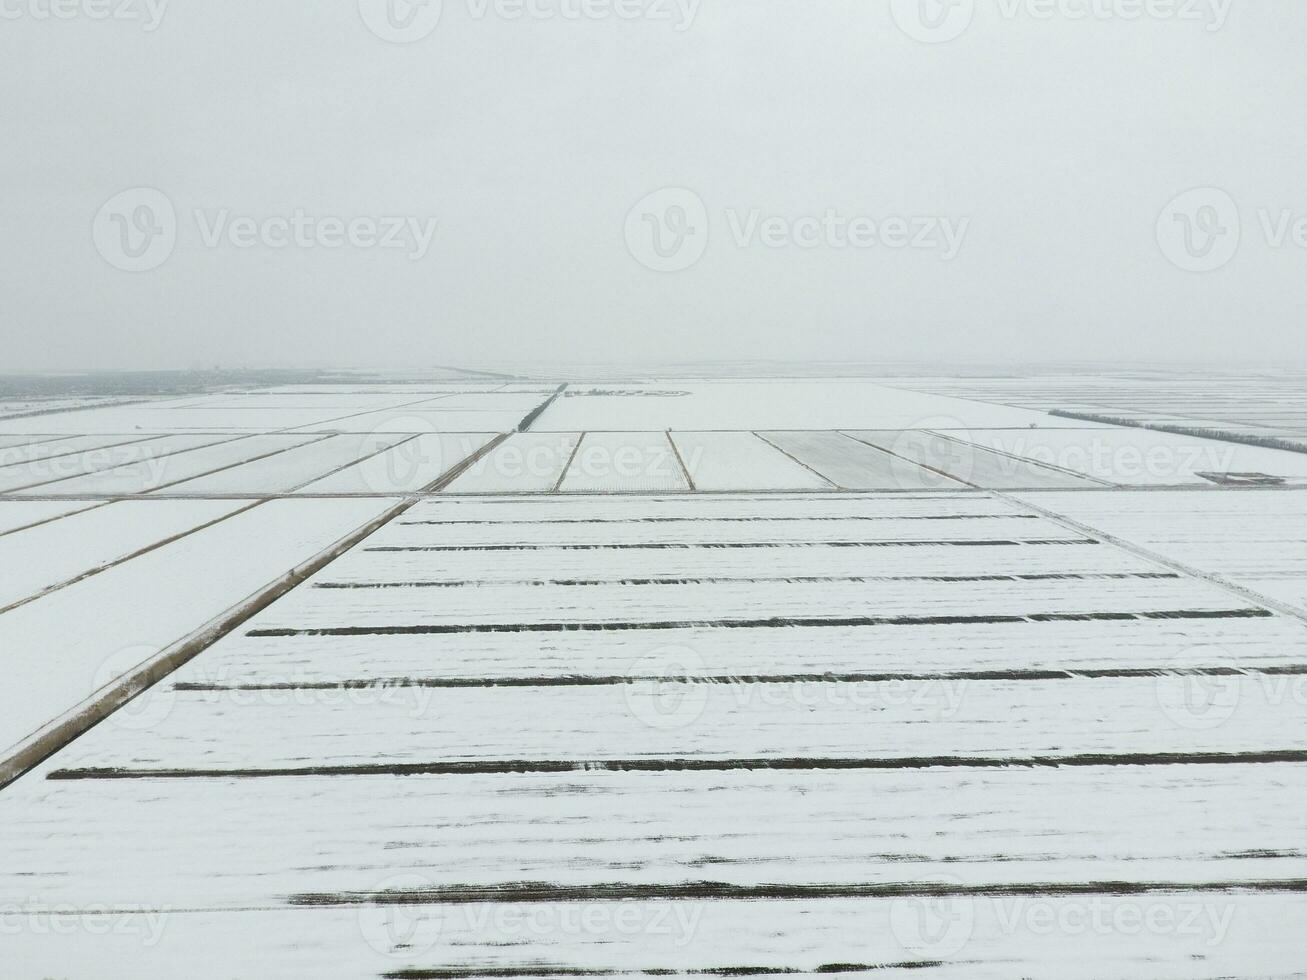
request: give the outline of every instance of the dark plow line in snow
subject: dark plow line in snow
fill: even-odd
[[[1122,573],[1054,573],[953,576],[940,575],[892,576],[798,576],[772,577],[687,577],[610,579],[466,580],[394,582],[330,582],[316,583],[311,587],[319,589],[355,589],[495,587],[571,587],[729,584],[864,584],[892,582],[975,583],[983,582],[1143,580],[1176,579],[1183,577],[1174,572],[1126,572]]]
[[[736,966],[693,968],[589,968],[543,965],[521,966],[495,966],[429,969],[421,968],[396,970],[383,975],[383,980],[520,980],[555,978],[594,978],[636,976],[651,977],[705,977],[722,978],[801,975],[828,975],[893,970],[932,969],[945,966],[944,961],[925,960],[873,964],[843,963],[822,964],[810,970],[789,966]]]
[[[753,542],[590,544],[554,544],[520,545],[516,544],[429,546],[420,545],[402,546],[378,546],[362,549],[368,552],[388,553],[435,552],[582,551],[605,550],[664,550],[809,548],[816,547],[849,548],[921,547],[939,546],[948,547],[1002,547],[1056,545],[1099,545],[1099,541],[1087,538],[1058,538],[1052,539],[914,540],[856,541]]]
[[[846,684],[947,681],[1006,682],[1150,678],[1173,676],[1223,677],[1228,676],[1307,676],[1307,664],[1240,668],[1231,666],[1180,668],[1165,666],[1132,668],[1038,669],[877,673],[823,673],[756,675],[586,675],[498,677],[359,678],[339,681],[243,683],[178,682],[171,690],[182,692],[340,690],[362,690],[416,688],[449,689],[484,688],[593,687],[647,684],[760,685],[813,684],[819,683]]]
[[[673,773],[692,772],[779,771],[807,772],[948,769],[1035,769],[1288,764],[1307,764],[1307,749],[1250,752],[1164,753],[1099,753],[1053,756],[999,757],[957,756],[852,758],[692,758],[597,760],[480,760],[435,762],[356,764],[238,769],[92,767],[61,769],[50,772],[47,779],[62,781],[126,780],[253,779],[308,777],[395,777],[568,774],[599,772]]]
[[[915,515],[862,515],[795,517],[665,517],[639,518],[597,518],[510,520],[416,520],[395,522],[396,526],[437,526],[558,525],[669,524],[698,523],[774,523],[799,522],[891,521],[992,520],[1022,519],[1044,520],[1039,514],[984,514],[964,513],[958,514]]]
[[[476,633],[541,633],[647,631],[686,629],[817,628],[880,626],[919,626],[1014,624],[1020,623],[1268,618],[1276,614],[1259,607],[1217,610],[1172,610],[1133,612],[1041,613],[1024,615],[924,616],[822,618],[780,618],[739,620],[488,624],[436,624],[405,626],[380,626],[253,629],[245,634],[252,637],[427,635],[442,635]]]
[[[1120,896],[1198,893],[1307,893],[1307,879],[1236,880],[1222,881],[1094,881],[1059,883],[968,884],[930,881],[895,883],[812,884],[771,884],[747,885],[708,881],[665,884],[632,884],[620,883],[571,886],[544,882],[516,882],[498,886],[466,885],[373,892],[304,893],[290,896],[290,905],[316,907],[345,907],[387,905],[686,900],[786,900],[937,897],[1055,897],[1085,895]]]
[[[243,683],[213,683],[194,681],[175,682],[173,691],[303,691],[388,690],[397,687],[430,687],[455,690],[467,687],[604,687],[650,683],[703,683],[707,685],[740,685],[744,683],[877,683],[945,681],[1087,681],[1155,677],[1295,677],[1307,675],[1307,664],[1287,664],[1279,666],[1198,666],[1189,669],[1172,666],[1117,666],[1110,668],[985,670],[939,670],[922,673],[701,674],[567,674],[563,676],[511,677],[362,677],[339,681]]]

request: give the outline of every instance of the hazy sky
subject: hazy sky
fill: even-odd
[[[401,365],[728,359],[1195,360],[1307,364],[1307,196],[1307,4],[1299,0],[975,0],[786,0],[446,0],[417,7],[399,0],[0,0],[0,368]]]

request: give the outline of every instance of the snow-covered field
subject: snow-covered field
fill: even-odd
[[[1239,439],[1250,432],[1307,437],[1307,404],[1283,378],[1061,375],[1045,377],[605,381],[484,383],[434,379],[222,390],[114,407],[81,400],[35,418],[0,420],[0,771],[0,977],[474,978],[858,974],[912,977],[1288,977],[1303,968],[1307,735],[1307,454]]]

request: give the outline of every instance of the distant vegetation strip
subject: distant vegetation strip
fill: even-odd
[[[1307,435],[1302,441],[1296,442],[1285,438],[1201,427],[1194,427],[1129,419],[1111,416],[1055,409],[1048,412],[1051,416],[1082,421],[1087,421],[1118,426],[1140,428],[1186,436],[1211,439],[1299,453],[1307,453]]]

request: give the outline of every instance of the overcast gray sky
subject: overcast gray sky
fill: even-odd
[[[1307,47],[1307,5],[1300,0],[975,0],[768,0],[444,0],[443,9],[389,0],[0,0],[0,325],[4,368],[378,365],[731,359],[1212,361],[1307,363]]]

